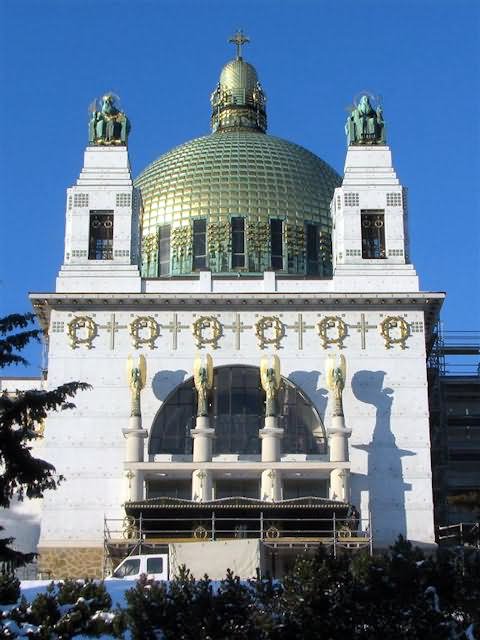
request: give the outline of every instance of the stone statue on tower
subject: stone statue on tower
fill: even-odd
[[[97,104],[99,101],[95,100],[90,109],[91,113],[89,124],[89,145],[126,145],[128,137],[131,127],[130,122],[124,112],[119,110],[115,104],[115,96],[110,93],[105,95],[101,99],[101,105]]]
[[[386,145],[385,126],[382,107],[378,104],[375,109],[372,105],[368,95],[362,95],[358,104],[354,106],[346,122],[345,131],[349,145]]]

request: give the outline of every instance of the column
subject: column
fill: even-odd
[[[144,440],[148,434],[147,430],[142,429],[141,416],[130,416],[129,423],[129,427],[122,430],[123,434],[126,439],[125,456],[125,462],[127,467],[130,462],[135,463],[144,461]],[[137,501],[143,499],[144,475],[142,471],[127,468],[125,476],[126,480],[125,497],[125,501]]]
[[[261,500],[271,502],[281,501],[282,497],[282,481],[281,474],[278,470],[272,469],[267,469],[262,472],[261,479]]]
[[[203,469],[198,469],[193,472],[192,477],[192,500],[198,502],[203,502],[212,500],[213,496],[213,479],[211,470]]]
[[[265,421],[265,427],[259,430],[259,436],[262,442],[261,453],[261,458],[262,462],[275,462],[280,461],[281,451],[281,439],[284,433],[283,429],[278,427],[278,418],[275,416],[266,416]]]
[[[351,434],[351,429],[345,428],[345,420],[343,415],[334,415],[331,419],[332,423],[328,431],[330,438],[329,442],[330,458],[330,462],[349,462],[348,439]],[[331,470],[330,479],[330,499],[339,500],[345,502],[349,502],[350,498],[350,493],[349,489],[350,481],[350,470],[342,467]]]
[[[196,421],[196,427],[190,431],[193,441],[193,462],[210,462],[212,459],[212,451],[213,439],[215,436],[215,430],[210,427],[209,416],[197,416]]]

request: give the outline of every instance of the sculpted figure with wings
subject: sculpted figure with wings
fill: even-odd
[[[335,403],[333,415],[343,415],[343,409],[342,396],[346,378],[346,362],[344,354],[332,354],[327,357],[325,369],[327,386],[332,393],[335,400]]]
[[[208,392],[213,386],[213,362],[210,354],[206,354],[204,361],[200,355],[195,358],[194,365],[194,382],[197,393],[197,417],[208,416]]]
[[[140,392],[145,387],[147,370],[146,367],[146,360],[144,355],[140,355],[137,363],[135,364],[131,355],[129,355],[127,359],[127,378],[131,393],[131,416],[141,416],[140,399]]]
[[[277,416],[276,397],[281,384],[280,365],[280,358],[276,354],[271,357],[266,356],[261,359],[260,373],[261,383],[266,395],[266,409],[265,413],[266,417],[271,416]]]

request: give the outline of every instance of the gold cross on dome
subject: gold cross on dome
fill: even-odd
[[[229,40],[229,42],[235,44],[237,49],[237,59],[241,59],[242,46],[247,43],[251,41],[243,32],[240,28]]]

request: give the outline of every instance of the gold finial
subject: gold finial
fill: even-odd
[[[240,28],[229,40],[229,42],[235,44],[237,49],[237,59],[242,59],[241,52],[242,54],[242,46],[251,41],[243,32]]]

